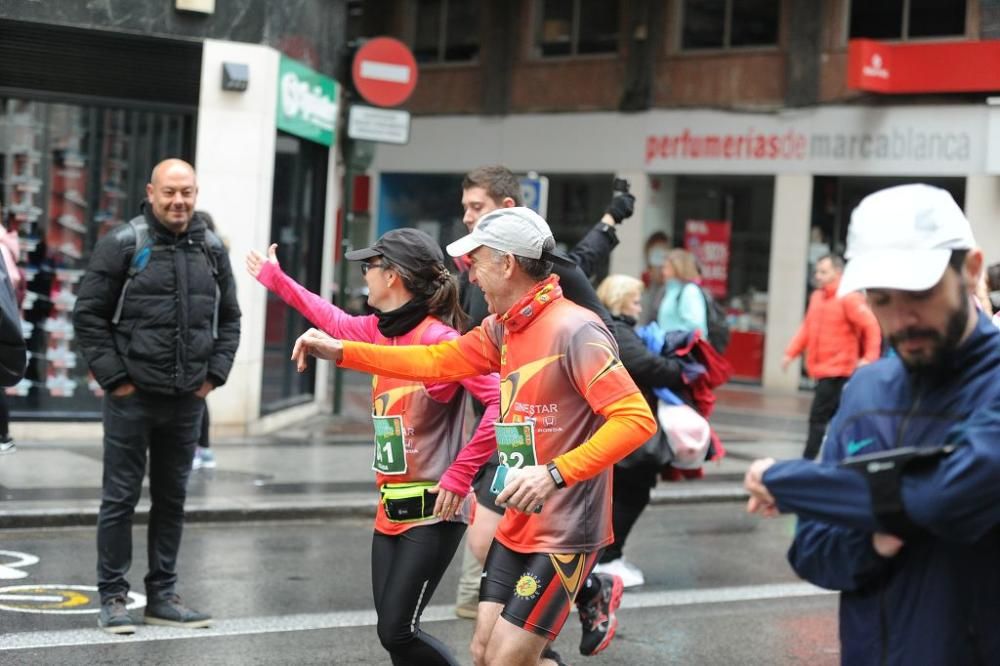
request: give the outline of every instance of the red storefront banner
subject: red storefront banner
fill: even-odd
[[[912,44],[883,42],[867,39],[854,39],[849,41],[847,83],[849,88],[882,93],[970,92],[1000,91],[1000,40],[920,43]]]
[[[716,299],[726,298],[728,291],[728,269],[730,254],[731,222],[725,221],[687,220],[685,226],[684,247],[698,260],[702,273],[702,286]]]

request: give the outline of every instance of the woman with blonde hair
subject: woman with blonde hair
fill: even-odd
[[[627,275],[611,275],[602,282],[597,290],[598,297],[612,316],[612,332],[619,346],[620,358],[655,414],[657,400],[653,391],[657,388],[667,388],[685,400],[688,396],[688,391],[681,375],[681,365],[677,360],[650,352],[635,330],[635,326],[642,309],[643,282]],[[649,447],[643,446],[615,465],[613,481],[613,522],[614,542],[603,551],[594,572],[619,575],[626,587],[641,585],[645,582],[642,571],[623,557],[624,544],[634,524],[649,502],[651,489],[655,486],[662,462],[649,454]],[[654,438],[658,440],[664,436],[658,431]]]
[[[665,284],[663,297],[659,304],[656,320],[662,330],[667,332],[677,330],[688,331],[699,330],[703,338],[707,339],[707,305],[699,284],[700,276],[696,260],[690,252],[682,249],[673,249],[668,253],[662,269],[662,274]]]

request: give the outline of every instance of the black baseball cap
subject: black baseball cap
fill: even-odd
[[[402,228],[389,231],[381,236],[371,247],[355,250],[345,254],[346,259],[352,261],[363,261],[382,255],[391,263],[413,272],[418,272],[435,263],[444,263],[444,256],[439,246],[428,233],[412,228]]]

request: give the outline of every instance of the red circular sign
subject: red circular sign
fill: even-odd
[[[417,82],[417,64],[411,51],[401,42],[393,38],[379,37],[366,42],[355,55],[352,68],[352,76],[355,87],[364,99],[374,105],[386,107],[396,106],[403,103],[413,91]]]

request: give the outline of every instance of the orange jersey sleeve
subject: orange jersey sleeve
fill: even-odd
[[[383,376],[418,381],[453,381],[500,370],[500,351],[480,326],[458,338],[433,345],[387,346],[343,340],[343,355],[338,365]]]
[[[599,410],[600,414],[606,418],[606,422],[598,429],[588,441],[576,448],[554,459],[557,468],[568,485],[591,478],[622,459],[649,439],[656,431],[657,426],[646,401],[640,393],[636,392],[625,396]]]

